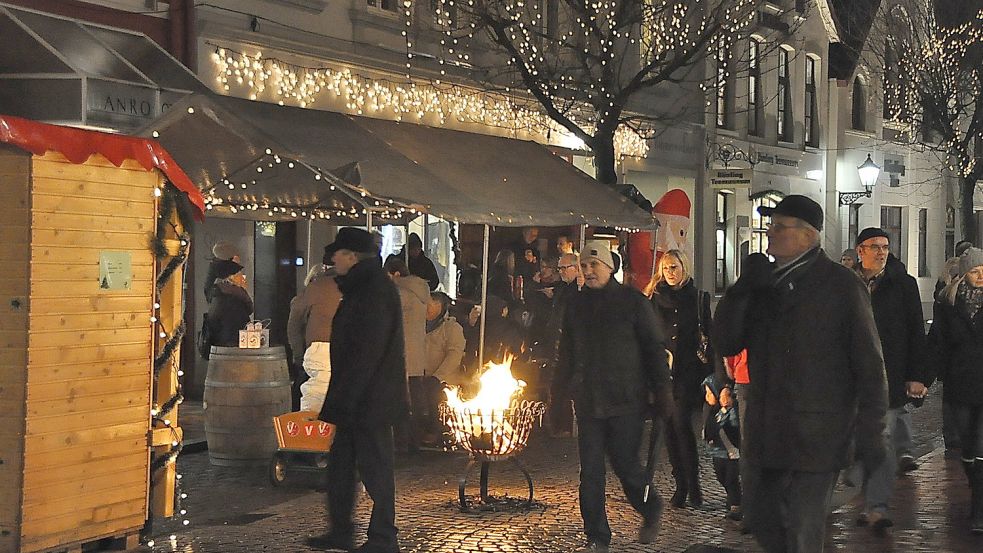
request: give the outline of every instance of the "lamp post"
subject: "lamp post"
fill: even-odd
[[[858,167],[858,171],[861,182],[865,190],[862,192],[843,192],[839,193],[839,205],[843,206],[852,204],[864,197],[870,198],[872,195],[872,191],[880,172],[880,167],[872,161],[870,153],[864,163]]]

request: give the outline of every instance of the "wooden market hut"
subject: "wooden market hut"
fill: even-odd
[[[44,124],[0,114],[0,188],[8,201],[0,225],[0,444],[0,553],[78,550],[102,540],[118,540],[127,546],[135,545],[141,529],[150,515],[171,515],[174,493],[174,459],[182,441],[176,414],[180,400],[177,356],[171,354],[181,337],[181,276],[189,240],[183,229],[187,215],[202,216],[203,200],[196,187],[159,144],[151,140]]]

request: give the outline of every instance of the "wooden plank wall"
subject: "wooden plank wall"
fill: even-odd
[[[20,512],[22,501],[23,445],[25,421],[25,389],[27,370],[26,346],[28,329],[30,201],[29,185],[30,181],[31,155],[0,143],[0,192],[7,201],[0,223],[0,329],[0,461],[0,553],[14,553],[19,551],[20,531]]]
[[[131,161],[117,168],[99,155],[83,165],[71,165],[58,153],[34,158],[32,189],[31,305],[26,392],[27,398],[21,551],[34,552],[62,545],[129,533],[144,525],[148,498],[148,440],[153,344],[153,257],[149,247],[157,210],[153,190],[160,178]],[[131,290],[99,290],[99,257],[101,251],[131,252],[133,278]]]

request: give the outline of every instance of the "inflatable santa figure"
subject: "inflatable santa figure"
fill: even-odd
[[[692,259],[692,253],[688,238],[690,230],[691,203],[686,193],[679,189],[673,189],[664,194],[653,208],[651,213],[659,222],[659,227],[654,236],[652,232],[637,232],[629,236],[629,248],[630,264],[633,273],[631,283],[636,289],[643,290],[651,279],[653,268],[663,253],[673,249],[685,251]]]

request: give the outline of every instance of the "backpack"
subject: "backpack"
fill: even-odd
[[[204,313],[202,325],[196,336],[196,344],[198,352],[203,359],[208,360],[210,355],[210,350],[213,343],[213,339],[211,327],[209,323],[209,318],[208,313]]]

